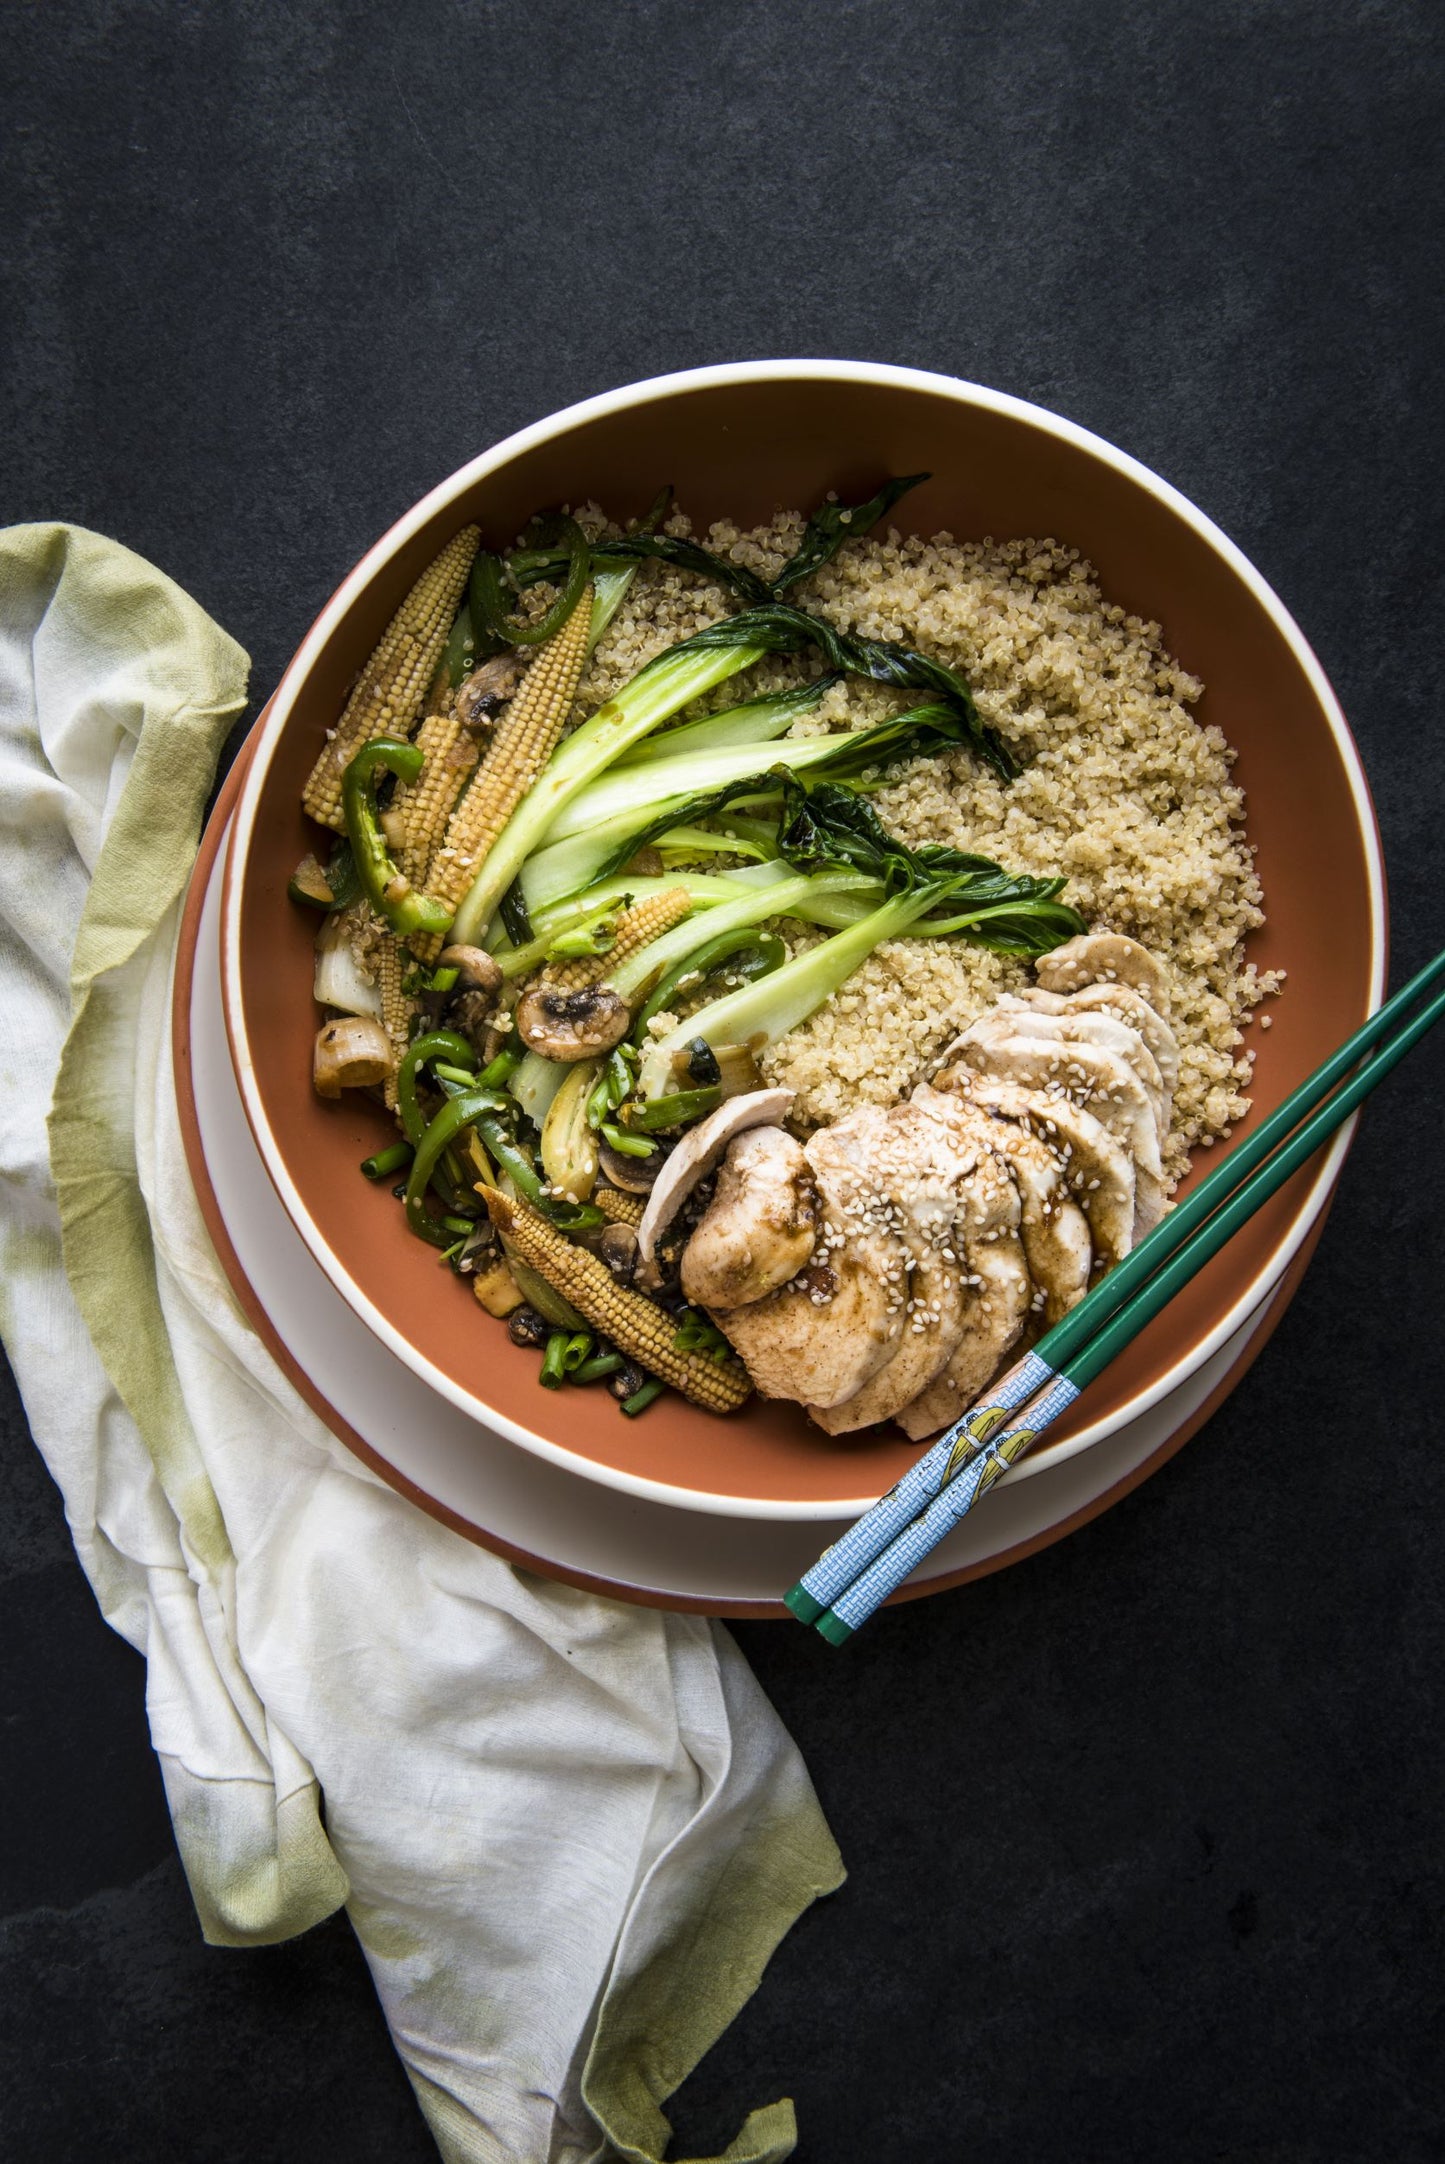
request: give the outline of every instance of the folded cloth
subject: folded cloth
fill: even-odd
[[[263,1944],[300,1932],[345,1903],[412,2082],[444,2158],[478,2164],[656,2158],[670,2134],[661,2106],[750,1995],[774,1946],[806,1904],[841,1881],[841,1865],[800,1758],[725,1631],[704,1619],[635,1609],[544,1582],[467,1543],[411,1506],[352,1459],[299,1399],[239,1312],[211,1249],[185,1168],[169,1056],[169,992],[180,909],[219,748],[244,699],[247,657],[177,586],[127,550],[77,528],[41,524],[0,532],[0,995],[6,1087],[0,1098],[0,1324],[37,1442],[62,1492],[76,1547],[107,1620],[146,1656],[148,1715],[185,1868],[205,1937],[221,1945]],[[786,2099],[751,2113],[726,2155],[731,2164],[789,2156],[795,2127]]]

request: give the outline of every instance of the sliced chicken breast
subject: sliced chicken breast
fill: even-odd
[[[958,1058],[977,1072],[1039,1090],[1061,1101],[1071,1101],[1092,1112],[1133,1161],[1135,1170],[1134,1239],[1140,1238],[1162,1216],[1166,1201],[1157,1129],[1151,1102],[1132,1068],[1117,1055],[1091,1044],[1018,1036],[995,1042],[961,1044]]]
[[[980,1106],[976,1111],[987,1120],[990,1141],[1003,1154],[1018,1189],[1020,1200],[1020,1236],[1036,1295],[1043,1294],[1041,1320],[1046,1329],[1062,1318],[1086,1294],[1092,1273],[1093,1245],[1086,1216],[1070,1196],[1063,1159],[1027,1125]],[[969,1100],[948,1096],[922,1085],[914,1093],[914,1103],[973,1107]]]
[[[1067,1011],[1096,1010],[1112,1013],[1137,1031],[1153,1056],[1171,1103],[1178,1086],[1180,1050],[1172,1028],[1141,994],[1130,985],[1106,982],[1086,985],[1069,994],[1055,994],[1035,985],[1014,996],[1019,1001],[1053,1015]]]
[[[960,1065],[938,1075],[936,1089],[970,1098],[985,1110],[1029,1127],[1061,1161],[1064,1175],[1088,1221],[1097,1269],[1113,1267],[1132,1247],[1136,1197],[1136,1175],[1133,1160],[1092,1114],[1068,1100],[979,1074]]]
[[[912,1439],[932,1433],[952,1419],[976,1397],[1017,1344],[1030,1315],[1034,1290],[1019,1234],[1021,1207],[1018,1188],[1002,1154],[989,1145],[982,1150],[974,1173],[964,1191],[957,1233],[962,1238],[964,1311],[958,1339],[951,1356],[932,1382],[894,1416]],[[961,1117],[933,1108],[933,1115],[953,1119],[966,1134],[985,1132],[968,1107],[961,1105]]]
[[[966,1258],[972,1296],[963,1333],[951,1358],[938,1377],[895,1416],[911,1439],[920,1440],[947,1426],[973,1403],[1009,1356],[1021,1336],[1031,1308],[1033,1289],[1018,1232],[1002,1230],[966,1244]]]
[[[968,1216],[967,1188],[977,1173],[981,1147],[954,1121],[940,1121],[916,1104],[902,1104],[891,1109],[872,1162],[873,1175],[895,1205],[910,1267],[906,1316],[897,1345],[885,1365],[850,1398],[832,1407],[810,1406],[811,1417],[829,1433],[851,1432],[892,1418],[933,1380],[950,1358],[963,1332],[968,1302],[961,1219]]]
[[[871,1124],[887,1118],[878,1108],[869,1107],[811,1136],[804,1153],[820,1199],[823,1219],[817,1244],[803,1277],[748,1305],[716,1311],[714,1319],[744,1361],[760,1394],[828,1408],[852,1397],[889,1358],[901,1334],[906,1309],[908,1260],[893,1206],[869,1184],[865,1135]]]
[[[818,1196],[802,1145],[783,1129],[763,1125],[733,1138],[719,1169],[713,1198],[684,1249],[681,1266],[681,1288],[690,1302],[711,1309],[740,1307],[764,1298],[794,1278],[807,1265],[814,1248],[820,1215]]]
[[[1062,1012],[1050,1013],[1032,1003],[1004,996],[991,1013],[972,1026],[977,1030],[986,1030],[996,1039],[1012,1031],[1034,1037],[1058,1038],[1061,1042],[1094,1044],[1122,1059],[1134,1072],[1149,1100],[1154,1118],[1156,1137],[1161,1146],[1167,1138],[1172,1106],[1157,1062],[1140,1034],[1116,1015],[1094,1010],[1080,1010],[1065,1001]]]
[[[1171,1010],[1168,980],[1160,963],[1138,942],[1119,934],[1083,934],[1038,959],[1035,965],[1036,980],[1044,989],[1063,994],[1095,982],[1117,982],[1133,986],[1167,1020]]]

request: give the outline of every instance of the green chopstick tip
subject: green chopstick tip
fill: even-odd
[[[840,1646],[854,1635],[853,1629],[829,1609],[816,1620],[816,1629],[829,1643]]]
[[[797,1584],[783,1596],[785,1605],[798,1620],[805,1624],[812,1624],[825,1612],[823,1604],[817,1601],[801,1584]]]

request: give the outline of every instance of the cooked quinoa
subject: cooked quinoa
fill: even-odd
[[[1169,966],[1181,1063],[1165,1169],[1178,1179],[1192,1149],[1226,1135],[1246,1111],[1253,1053],[1241,1051],[1243,1023],[1280,980],[1245,961],[1245,936],[1263,922],[1262,895],[1243,825],[1244,795],[1229,777],[1234,755],[1217,727],[1199,725],[1191,711],[1204,687],[1167,654],[1160,629],[1103,597],[1090,565],[1056,540],[958,542],[945,532],[925,541],[890,530],[853,543],[790,597],[849,632],[910,642],[963,670],[981,713],[1017,751],[1025,771],[1005,786],[965,750],[909,762],[873,799],[884,823],[910,845],[938,842],[989,855],[1011,870],[1068,876],[1067,898],[1094,928],[1131,935]],[[834,1120],[861,1102],[891,1103],[937,1069],[946,1044],[1001,993],[1027,980],[1025,965],[960,942],[906,938],[881,945],[831,1001],[762,1058],[767,1080],[796,1089],[795,1120],[807,1127]],[[657,563],[641,569],[579,686],[578,714],[589,713],[657,652],[737,608],[724,590]],[[703,537],[708,548],[771,577],[797,546],[806,520],[785,511],[749,533],[721,521]],[[919,700],[918,695],[849,679],[796,727],[799,734],[864,726]],[[714,694],[694,714],[823,673],[817,660],[777,657]],[[579,516],[595,534],[604,522],[591,505]],[[794,945],[824,935],[793,931]],[[680,514],[667,530],[692,532]]]

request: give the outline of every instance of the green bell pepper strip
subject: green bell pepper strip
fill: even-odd
[[[645,1043],[647,1026],[657,1013],[665,1011],[673,994],[684,981],[702,980],[723,962],[739,954],[751,952],[753,961],[737,963],[737,972],[746,982],[771,973],[787,959],[786,946],[775,934],[759,932],[755,926],[741,926],[718,935],[683,957],[665,974],[639,1010],[630,1035],[634,1044]]]
[[[565,1231],[594,1230],[607,1222],[603,1212],[592,1204],[560,1201],[548,1193],[533,1165],[508,1128],[504,1117],[486,1116],[475,1121],[478,1135],[498,1171],[505,1173],[526,1201],[542,1215]],[[504,1114],[509,1107],[509,1100],[497,1099]]]
[[[565,572],[557,598],[539,621],[526,622],[508,618],[504,593],[502,559],[490,551],[481,551],[473,563],[470,584],[471,603],[474,620],[481,620],[494,635],[514,645],[538,646],[553,636],[572,615],[590,576],[590,551],[586,538],[575,521],[566,516],[534,521],[540,546],[566,550]]]
[[[428,1127],[427,1117],[420,1107],[417,1091],[418,1070],[436,1062],[466,1071],[469,1083],[475,1084],[476,1054],[470,1042],[458,1032],[440,1029],[425,1033],[413,1040],[403,1058],[397,1075],[397,1109],[407,1138],[414,1148],[419,1145]]]
[[[624,1131],[650,1132],[689,1124],[714,1109],[722,1101],[723,1093],[720,1085],[710,1085],[658,1097],[646,1103],[635,1102],[623,1111]]]
[[[358,878],[372,906],[399,935],[446,933],[450,928],[453,912],[430,896],[412,889],[397,898],[388,893],[400,877],[381,829],[376,789],[379,770],[391,773],[404,782],[415,782],[425,760],[419,748],[400,739],[382,736],[362,746],[345,769],[342,787],[343,809]]]
[[[420,1238],[441,1248],[451,1245],[452,1235],[427,1211],[426,1202],[433,1175],[438,1169],[443,1152],[462,1131],[498,1109],[502,1101],[495,1092],[474,1088],[451,1098],[421,1135],[407,1183],[405,1205],[409,1227]]]

